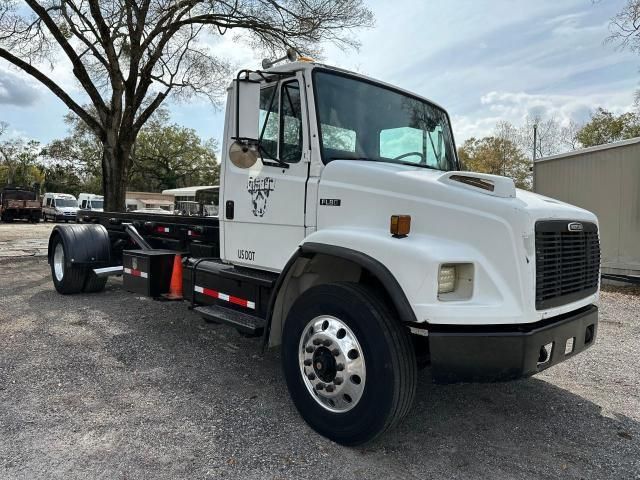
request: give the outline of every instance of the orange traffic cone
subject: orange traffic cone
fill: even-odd
[[[163,297],[169,300],[183,300],[183,267],[180,253],[174,256],[174,264],[173,266],[169,293],[163,295]]]

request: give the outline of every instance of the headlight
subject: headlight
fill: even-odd
[[[440,266],[438,281],[438,294],[450,293],[454,291],[456,286],[456,280],[457,274],[455,265],[445,265]]]

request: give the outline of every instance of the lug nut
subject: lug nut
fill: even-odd
[[[320,384],[316,385],[316,389],[319,390],[323,390],[324,388],[324,384],[322,383],[318,383]]]
[[[310,373],[309,375],[308,373],[308,379],[312,381],[315,380],[316,377],[314,373]]]
[[[306,347],[306,352],[308,353],[312,353],[314,350],[314,348],[310,346]]]
[[[339,357],[340,352],[338,348],[334,348],[332,351],[332,354],[337,357],[338,355]]]
[[[310,359],[305,359],[304,361],[304,365],[307,366],[311,366],[312,364],[312,360]]]
[[[316,345],[316,346],[321,344],[323,342],[318,338],[317,338],[313,340],[313,344]]]
[[[326,391],[330,393],[334,391],[335,387],[332,385],[327,385],[326,387]]]
[[[343,383],[343,379],[340,377],[336,377],[333,382],[334,382],[335,385],[341,385]]]
[[[323,343],[323,344],[325,347],[329,347],[332,343],[333,342],[329,339],[325,339]]]
[[[339,371],[343,371],[344,369],[344,365],[340,363],[336,365],[336,370]]]

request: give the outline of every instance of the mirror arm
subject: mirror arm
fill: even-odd
[[[279,159],[272,159],[275,161],[268,161],[264,159],[263,152],[267,153],[264,148],[260,142],[259,142],[257,146],[259,156],[261,161],[263,165],[267,166],[278,167],[285,169],[290,169],[290,164],[286,163]]]

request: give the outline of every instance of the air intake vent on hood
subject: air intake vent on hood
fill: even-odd
[[[493,192],[495,188],[493,182],[474,177],[461,175],[454,175],[450,177],[451,180],[460,182],[486,190]]]
[[[439,181],[453,185],[463,187],[481,193],[497,197],[508,198],[514,198],[516,195],[515,185],[512,179],[506,177],[481,173],[453,171],[445,173],[439,177]]]

